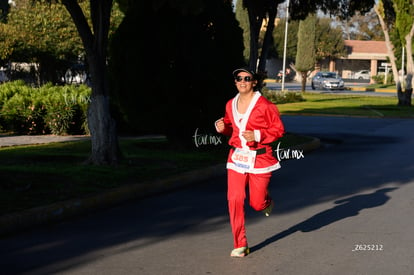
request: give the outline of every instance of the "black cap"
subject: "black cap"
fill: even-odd
[[[251,74],[255,79],[256,73],[252,70],[248,69],[250,68],[245,67],[244,68],[240,68],[233,71],[233,76],[236,77],[237,77],[237,75],[241,72],[245,72]]]

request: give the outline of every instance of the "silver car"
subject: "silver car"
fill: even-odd
[[[316,88],[321,89],[328,89],[332,90],[336,89],[343,90],[344,88],[344,82],[341,77],[336,74],[338,73],[332,72],[317,72],[311,81],[311,86],[314,91]]]

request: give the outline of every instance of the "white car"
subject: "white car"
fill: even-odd
[[[370,71],[368,70],[359,70],[361,71],[357,71],[354,75],[354,78],[357,79],[364,79],[369,80],[370,78]]]

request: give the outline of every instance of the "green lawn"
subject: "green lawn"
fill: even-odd
[[[170,145],[166,139],[121,139],[120,144],[124,157],[121,163],[117,167],[107,166],[96,166],[83,164],[89,155],[90,147],[90,141],[55,143],[44,145],[22,146],[0,148],[0,215],[52,203],[58,201],[85,196],[127,184],[147,182],[152,179],[162,178],[187,171],[225,162],[228,150],[228,145],[224,144],[191,150],[180,150]],[[304,101],[289,103],[277,104],[281,114],[339,115],[379,117],[393,117],[414,118],[414,112],[412,107],[396,107],[397,97],[378,97],[358,95],[343,95],[303,93]],[[310,138],[290,133],[280,140],[282,147],[286,148],[307,142]]]
[[[225,144],[190,150],[179,150],[171,145],[163,138],[155,139],[121,139],[120,146],[124,156],[119,166],[97,166],[83,164],[89,155],[91,145],[89,141],[54,143],[43,145],[21,146],[0,148],[0,215],[60,201],[89,195],[108,190],[128,184],[137,184],[178,174],[184,172],[221,163],[225,164],[229,147]],[[282,147],[294,146],[309,141],[309,137],[305,137],[292,134],[288,134],[279,141]]]
[[[371,117],[389,117],[410,118],[414,117],[414,107],[403,107],[397,106],[397,97],[353,95],[318,94],[305,92],[303,95],[305,101],[283,104],[278,104],[278,108],[282,114],[293,114],[326,115],[364,116]]]
[[[90,194],[127,184],[138,183],[151,179],[161,178],[204,166],[214,164],[220,159],[224,161],[225,157],[225,150],[201,150],[197,153],[177,150],[168,145],[166,139],[142,140],[133,140],[129,139],[120,141],[120,146],[124,156],[122,162],[117,166],[98,166],[82,164],[88,157],[90,150],[90,141],[55,143],[44,145],[22,146],[0,148],[0,172],[1,176],[0,187],[0,215],[9,212]]]

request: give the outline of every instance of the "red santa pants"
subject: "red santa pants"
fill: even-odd
[[[270,205],[272,199],[271,198],[268,192],[268,186],[270,181],[271,173],[259,174],[250,174],[248,173],[242,174],[228,168],[228,184],[227,195],[231,228],[234,240],[234,248],[244,247],[248,247],[245,226],[245,214],[244,203],[246,196],[246,190],[247,184],[249,189],[249,203],[252,208],[257,211],[261,211]]]

